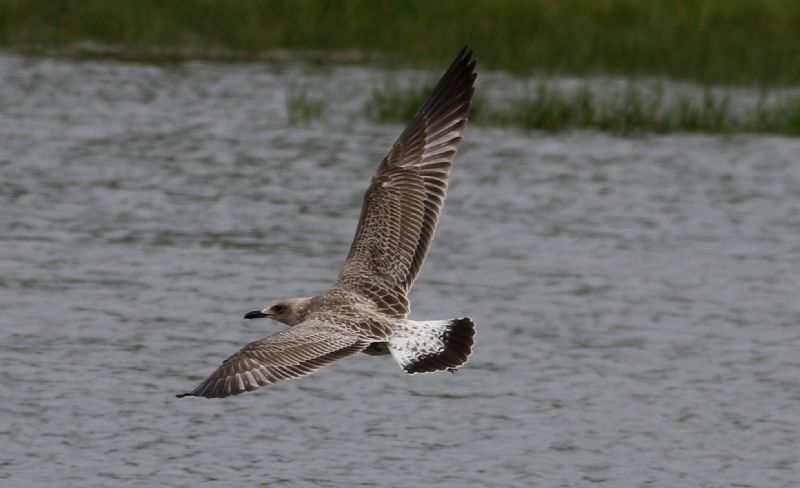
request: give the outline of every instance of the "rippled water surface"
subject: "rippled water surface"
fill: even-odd
[[[647,136],[627,139],[585,132],[555,135],[470,127],[458,158],[439,232],[413,296],[413,319],[431,319],[470,315],[480,325],[473,360],[457,374],[407,376],[387,357],[354,356],[312,376],[225,400],[177,399],[173,395],[192,387],[237,348],[281,328],[277,323],[241,320],[242,314],[281,298],[319,293],[334,280],[355,228],[361,198],[371,174],[402,127],[372,125],[360,115],[367,89],[388,75],[376,67],[191,63],[163,66],[0,56],[0,425],[0,486],[51,486],[245,486],[750,487],[797,487],[800,477],[800,139],[748,136]],[[286,96],[300,85],[329,101],[325,116],[307,126],[287,126]]]

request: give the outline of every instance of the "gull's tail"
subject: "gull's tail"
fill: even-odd
[[[453,371],[462,365],[466,363],[474,345],[475,323],[469,318],[457,318],[452,320],[417,322],[408,321],[409,329],[407,333],[392,337],[388,339],[388,347],[393,359],[409,374],[432,372],[444,370]]]

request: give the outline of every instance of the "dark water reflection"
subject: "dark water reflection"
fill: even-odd
[[[557,135],[471,128],[459,157],[440,231],[413,297],[415,319],[471,315],[480,326],[472,362],[457,375],[405,376],[389,359],[359,356],[304,379],[223,401],[179,401],[172,395],[193,385],[241,345],[278,329],[276,324],[243,322],[242,313],[280,298],[319,292],[334,279],[354,231],[361,196],[370,175],[400,128],[371,125],[358,116],[366,88],[386,73],[361,67],[310,68],[299,65],[211,65],[195,63],[172,67],[23,58],[0,55],[0,368],[0,440],[0,479],[2,486],[196,486],[219,480],[232,485],[307,486],[720,486],[788,487],[800,484],[800,355],[800,240],[800,140],[747,136],[726,137],[680,136],[622,139],[589,133]],[[331,100],[325,118],[307,127],[286,127],[285,98],[298,79]]]

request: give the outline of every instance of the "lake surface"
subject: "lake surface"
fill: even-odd
[[[335,279],[354,232],[362,194],[374,170],[402,126],[374,125],[360,115],[367,91],[392,74],[380,68],[349,65],[322,67],[299,63],[154,65],[23,57],[0,54],[0,464],[0,487],[200,486],[673,487],[797,487],[800,479],[800,139],[750,136],[650,136],[622,138],[588,132],[553,134],[469,127],[455,167],[439,231],[412,297],[415,320],[471,316],[478,324],[477,345],[470,362],[456,374],[407,376],[387,357],[355,356],[304,379],[221,400],[177,399],[241,346],[281,329],[280,323],[242,320],[242,314],[286,297],[320,293]],[[299,86],[329,101],[324,117],[306,126],[288,126],[285,97]]]

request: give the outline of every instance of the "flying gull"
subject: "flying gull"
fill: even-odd
[[[355,237],[338,279],[330,289],[314,297],[285,299],[268,308],[247,313],[245,319],[268,317],[290,327],[247,345],[230,357],[195,389],[178,397],[191,396],[219,398],[254,390],[280,381],[305,376],[340,359],[362,352],[374,355],[390,354],[405,371],[412,374],[456,369],[467,362],[474,343],[475,325],[470,318],[428,321],[407,320],[410,309],[408,294],[424,262],[446,194],[449,174],[467,121],[476,75],[472,52],[464,47],[380,164],[366,192]]]

